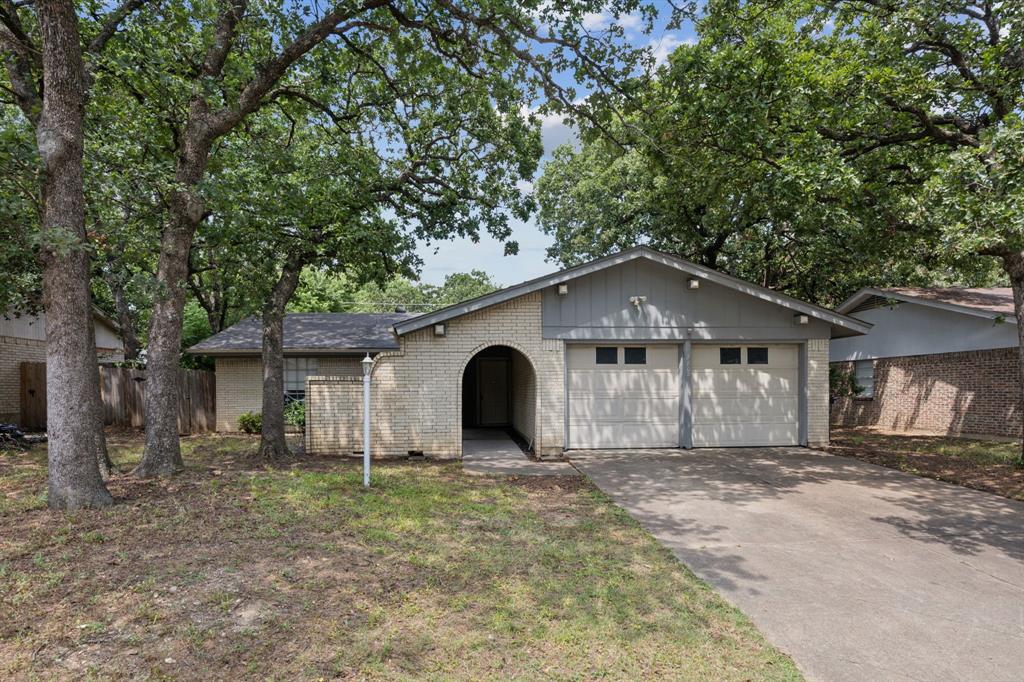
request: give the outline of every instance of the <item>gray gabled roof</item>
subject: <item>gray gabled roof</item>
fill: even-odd
[[[636,259],[643,258],[681,271],[693,276],[727,287],[830,323],[835,337],[849,336],[868,333],[872,325],[856,319],[800,300],[690,262],[676,256],[660,252],[645,246],[639,246],[618,253],[516,285],[430,313],[424,314],[396,323],[395,330],[400,335],[428,327],[433,324],[466,314],[564,282]]]
[[[284,321],[284,354],[336,354],[385,351],[398,349],[399,345],[392,326],[412,316],[403,313],[380,314],[356,313],[292,313],[286,315]],[[249,355],[261,352],[262,340],[262,328],[260,319],[254,316],[245,319],[191,347],[187,352],[203,355]]]
[[[866,287],[859,290],[837,308],[838,312],[847,313],[872,297],[914,303],[936,308],[990,319],[1001,318],[1015,318],[1015,313],[1012,289],[1008,287],[970,288],[962,287],[938,287],[932,288],[910,287],[876,288]]]

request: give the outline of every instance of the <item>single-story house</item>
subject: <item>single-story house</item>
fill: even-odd
[[[865,426],[888,430],[953,435],[977,434],[1020,437],[1022,422],[1017,326],[1011,288],[863,288],[838,307],[838,311],[873,325],[870,335],[837,339],[831,345],[830,362],[853,373],[863,392],[857,397],[836,398],[832,407],[832,424],[842,426]]]
[[[314,314],[287,315],[285,322],[286,390],[306,399],[306,450],[322,454],[351,454],[362,449],[362,357],[373,356],[371,418],[375,454],[395,456],[419,453],[434,457],[461,457],[464,427],[512,428],[538,455],[556,454],[565,449],[800,445],[819,446],[827,444],[829,397],[828,362],[830,339],[867,333],[869,324],[645,247],[638,247],[422,315]],[[216,358],[218,429],[233,430],[240,411],[260,410],[260,337],[258,320],[249,319],[189,349]]]
[[[45,313],[19,315],[10,311],[0,316],[0,422],[21,424],[21,363],[44,363],[46,359]],[[97,310],[93,312],[97,351],[100,362],[114,362],[123,360],[124,349],[117,324]]]

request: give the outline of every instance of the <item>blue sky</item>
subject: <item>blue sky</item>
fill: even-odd
[[[486,270],[500,285],[510,285],[557,270],[559,266],[546,260],[546,250],[553,240],[543,233],[534,219],[527,222],[515,221],[513,239],[519,242],[519,254],[505,257],[502,243],[484,234],[475,245],[470,239],[460,239],[428,245],[422,243],[417,252],[423,261],[421,281],[432,284],[440,284],[448,274],[476,269]],[[648,47],[661,63],[676,46],[695,39],[692,27],[686,26],[669,32],[662,24],[646,35],[632,27],[640,25],[635,17],[626,16],[618,21],[626,30],[626,37],[633,45]],[[574,133],[558,117],[548,117],[542,120],[542,132],[545,154],[538,172],[538,177],[553,150],[561,144],[574,141]],[[596,14],[587,16],[585,23],[589,28],[598,29],[612,21],[611,17]]]

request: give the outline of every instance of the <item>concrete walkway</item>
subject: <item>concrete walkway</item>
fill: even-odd
[[[811,680],[979,680],[987,682],[1024,680],[1024,503],[806,449],[759,449],[570,452],[571,461],[692,569],[748,615],[769,640],[791,656]]]
[[[463,433],[463,471],[474,474],[518,476],[572,476],[580,474],[568,462],[541,462],[530,460],[527,456],[505,431],[498,429],[465,429]]]

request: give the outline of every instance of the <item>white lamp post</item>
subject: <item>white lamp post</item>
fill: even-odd
[[[364,404],[363,437],[363,449],[364,471],[363,483],[364,487],[369,487],[370,483],[370,383],[372,369],[374,362],[367,352],[366,357],[361,361],[363,372]]]

